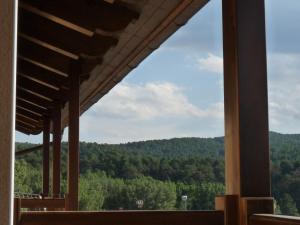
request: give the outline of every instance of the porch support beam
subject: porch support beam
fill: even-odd
[[[266,49],[265,28],[265,18],[264,1],[260,0],[223,0],[223,31],[224,65],[224,88],[225,120],[225,149],[226,171],[226,190],[227,194],[235,194],[241,197],[269,197],[271,193],[270,190],[270,176],[268,126],[268,108],[267,85]]]
[[[1,120],[0,125],[0,154],[1,158],[0,169],[0,225],[12,224],[13,220],[13,194],[14,154],[15,146],[14,142],[15,116],[15,90],[16,74],[14,46],[15,35],[16,7],[17,1],[13,0],[0,0],[0,55],[0,75],[1,79],[0,86],[0,116]]]
[[[61,105],[58,101],[54,110],[53,125],[53,164],[52,171],[53,173],[52,177],[52,181],[53,197],[55,198],[59,197],[60,191],[60,169],[61,165],[60,161],[61,153],[61,138],[62,134],[61,121]]]
[[[67,202],[68,210],[78,210],[78,196],[79,174],[79,127],[80,107],[79,98],[80,86],[80,82],[81,66],[80,61],[76,62],[72,61],[70,65],[70,89],[69,112],[69,141],[68,164],[68,197]]]
[[[49,194],[49,160],[50,142],[50,122],[49,118],[45,118],[44,120],[43,133],[43,196],[48,196]]]

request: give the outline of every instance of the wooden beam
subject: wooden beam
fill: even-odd
[[[1,120],[0,125],[0,154],[1,158],[0,169],[0,196],[1,200],[0,207],[0,225],[9,224],[13,224],[13,187],[14,151],[15,141],[14,137],[15,119],[15,84],[16,80],[15,61],[15,29],[16,23],[15,19],[17,13],[15,9],[17,4],[16,0],[0,0],[0,28],[1,32],[0,37],[0,74],[1,78],[0,87],[0,116]]]
[[[118,39],[114,37],[94,34],[92,36],[88,36],[71,29],[69,29],[59,24],[30,12],[20,8],[19,17],[19,31],[29,36],[37,39],[76,55],[101,56],[111,47],[117,44]]]
[[[18,131],[28,135],[31,134],[35,134],[35,131],[37,135],[39,132],[35,130],[31,129],[27,127],[25,127],[20,124],[16,124],[15,129]]]
[[[50,113],[47,109],[43,108],[40,107],[29,102],[22,99],[17,99],[17,105],[21,107],[29,110],[39,114],[42,115],[50,115]]]
[[[266,60],[265,23],[264,5],[264,1],[258,0],[223,0],[223,25],[224,71],[224,93],[225,115],[225,149],[226,171],[226,190],[227,194],[236,194],[242,197],[269,197],[271,193],[270,188],[270,166],[269,162],[268,121],[267,77]]]
[[[65,199],[61,198],[57,198],[53,199],[51,198],[48,198],[44,199],[21,199],[21,208],[45,208],[60,209],[64,208],[65,204]]]
[[[252,225],[300,225],[300,219],[299,217],[291,216],[276,215],[270,214],[255,214],[249,217],[249,224]]]
[[[17,67],[18,73],[20,73],[31,77],[36,79],[47,83],[53,86],[55,86],[59,88],[63,86],[67,87],[68,83],[68,78],[61,75],[38,66],[31,63],[23,59],[19,58],[18,61]]]
[[[52,17],[57,17],[66,21],[67,22],[72,23],[88,30],[93,31],[97,28],[107,31],[118,31],[122,30],[131,22],[139,17],[138,13],[130,9],[127,5],[120,3],[111,4],[101,1],[93,1],[87,2],[83,0],[76,1],[76,5],[72,0],[53,0],[50,2],[43,2],[32,0],[22,0],[24,9],[24,3],[29,5],[40,11],[42,11],[52,15]],[[30,7],[26,7],[27,10],[31,8]],[[30,10],[35,12],[38,10]]]
[[[62,130],[61,123],[61,105],[58,101],[57,103],[53,113],[53,158],[52,173],[53,171],[52,180],[52,189],[53,197],[55,198],[59,197],[60,193],[60,173],[61,161],[60,163],[61,157],[61,134]]]
[[[118,211],[96,212],[66,212],[23,212],[21,216],[21,221],[20,225],[36,225],[40,224],[47,225],[59,224],[68,225],[83,225],[87,224],[92,225],[160,225],[164,224],[181,225],[223,225],[223,211]]]
[[[68,72],[69,62],[70,58],[64,55],[54,51],[50,49],[32,42],[22,37],[18,37],[18,56],[29,59],[38,63],[59,71],[62,73],[67,74]]]
[[[45,117],[44,119],[43,134],[43,197],[48,196],[49,194],[49,180],[50,176],[49,169],[49,164],[50,156],[49,158],[50,146],[50,122],[49,118]]]
[[[70,67],[70,92],[69,97],[70,95],[69,106],[69,143],[68,166],[68,204],[69,210],[78,210],[78,194],[79,188],[78,190],[79,182],[79,129],[80,107],[79,97],[80,87],[80,79],[79,74],[81,74],[81,65],[79,61],[75,63],[71,62]]]
[[[28,90],[23,89],[20,87],[18,87],[17,90],[17,94],[18,98],[23,99],[41,107],[46,108],[53,108],[54,106],[52,99],[51,101],[40,97],[32,93],[28,92]]]
[[[65,89],[61,89],[57,90],[55,89],[38,82],[22,75],[18,75],[17,82],[18,87],[20,87],[26,90],[28,90],[35,93],[40,95],[46,98],[53,100],[59,100],[66,101],[68,98],[68,94]]]
[[[19,114],[32,119],[36,121],[40,121],[38,122],[42,121],[42,115],[38,115],[32,112],[27,110],[28,109],[22,108],[19,106],[17,106],[16,110],[17,114]]]

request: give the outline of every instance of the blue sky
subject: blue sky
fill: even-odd
[[[80,140],[85,141],[104,143],[115,143],[144,140],[191,136],[200,137],[210,137],[224,135],[222,60],[221,0],[211,0],[207,5],[158,49],[145,60],[120,83],[81,117],[81,123]],[[286,133],[300,133],[300,72],[300,25],[295,21],[300,21],[300,0],[289,0],[289,4],[280,0],[266,0],[267,43],[268,57],[269,99],[270,130]],[[28,136],[17,133],[17,141],[41,142],[41,136]],[[64,141],[68,135],[65,130]]]

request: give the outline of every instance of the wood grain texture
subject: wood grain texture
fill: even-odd
[[[52,173],[52,189],[53,197],[57,198],[60,194],[60,190],[61,166],[61,139],[62,133],[61,135],[62,130],[61,125],[61,106],[60,102],[56,102],[56,107],[54,111],[53,118],[53,152]]]
[[[239,209],[240,207],[239,200],[239,196],[237,195],[227,195],[223,196],[217,196],[215,199],[215,209],[224,211],[224,225],[239,225],[240,219],[240,213]]]
[[[54,199],[48,198],[44,199],[21,199],[21,208],[53,208],[51,209],[60,208],[64,208],[65,204],[65,199],[61,198],[56,198]]]
[[[184,225],[223,225],[223,211],[108,211],[106,212],[26,212],[22,213],[20,225],[94,225]]]
[[[13,198],[12,200],[13,186],[12,181],[14,157],[14,135],[15,119],[14,121],[15,113],[15,59],[14,51],[15,47],[14,44],[15,14],[15,9],[16,1],[14,0],[6,1],[8,0],[0,0],[0,33],[1,31],[0,40],[0,75],[1,79],[0,86],[0,116],[1,120],[0,125],[0,154],[1,158],[0,169],[0,225],[5,225],[12,224],[13,208]]]
[[[251,216],[250,215],[249,224],[250,225],[300,225],[300,217],[284,216],[280,215],[264,214],[256,214]]]
[[[80,109],[80,104],[79,100],[80,90],[80,85],[81,63],[79,62],[71,62],[70,67],[70,85],[69,116],[69,135],[68,164],[68,210],[78,210],[79,196],[79,131]]]
[[[226,190],[227,194],[236,194],[242,197],[267,197],[271,195],[270,186],[270,176],[268,128],[268,108],[267,85],[266,53],[265,26],[264,1],[258,0],[223,0],[223,25],[224,71],[224,94],[225,116],[225,143],[226,181]]]
[[[48,196],[49,194],[49,187],[50,173],[49,169],[50,163],[50,122],[49,118],[44,118],[43,131],[43,175],[42,173],[43,180],[43,186],[42,184],[43,192],[43,197]]]

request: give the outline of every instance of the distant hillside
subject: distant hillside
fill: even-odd
[[[103,173],[110,179],[122,179],[126,180],[139,179],[144,179],[141,177],[149,177],[156,182],[173,182],[178,186],[182,183],[192,190],[202,184],[210,183],[223,186],[224,182],[224,137],[210,138],[197,138],[177,138],[166,140],[157,140],[138,142],[123,144],[103,144],[80,142],[80,169],[81,177],[96,176],[95,174]],[[280,206],[277,210],[289,215],[297,215],[300,207],[300,134],[283,134],[270,132],[270,144],[272,165],[272,188],[273,196],[277,199]],[[40,191],[40,184],[36,181],[35,177],[41,177],[41,150],[22,157],[17,160],[21,173],[26,168],[35,171],[31,176],[32,182],[30,187],[26,186],[24,190],[31,190],[35,192]],[[67,143],[62,143],[62,175],[64,181],[66,179]],[[35,145],[27,143],[16,143],[17,150],[23,149]],[[199,209],[204,206],[196,206],[197,199],[195,199],[195,204],[190,208]],[[213,194],[207,203],[212,208]],[[22,187],[23,179],[22,175],[19,180],[20,184],[16,186]]]

